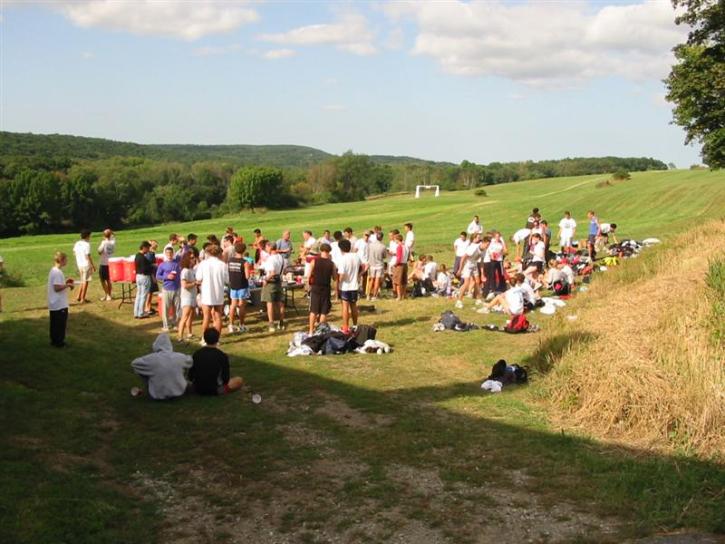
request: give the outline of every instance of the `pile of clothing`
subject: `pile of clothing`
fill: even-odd
[[[505,360],[501,359],[493,365],[490,375],[482,383],[481,388],[485,391],[489,391],[493,393],[499,393],[505,385],[526,383],[528,380],[528,368],[515,364],[509,365]]]
[[[553,315],[558,309],[566,306],[566,302],[555,297],[542,297],[540,302],[543,302],[543,306],[540,307],[539,312],[546,315]]]
[[[442,313],[438,322],[433,325],[433,332],[439,332],[447,330],[452,330],[460,332],[467,332],[467,331],[479,329],[479,327],[473,323],[465,323],[451,311],[449,310]]]
[[[333,355],[353,352],[360,353],[375,353],[379,354],[390,353],[393,349],[387,344],[375,339],[377,331],[375,327],[366,325],[359,325],[350,334],[346,334],[326,323],[321,323],[312,335],[305,332],[298,332],[293,335],[286,355],[290,357],[316,355]]]

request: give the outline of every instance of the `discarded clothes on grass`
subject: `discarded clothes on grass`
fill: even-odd
[[[528,368],[515,364],[510,365],[503,359],[499,359],[492,367],[490,375],[484,380],[481,386],[483,390],[495,393],[501,392],[504,386],[512,384],[520,384],[528,382]]]
[[[433,331],[438,332],[446,330],[452,330],[460,332],[467,332],[467,331],[479,329],[479,327],[473,323],[466,323],[460,320],[452,311],[448,310],[441,314],[439,321],[433,325]]]
[[[360,353],[388,353],[392,350],[390,345],[375,339],[377,331],[375,327],[360,324],[351,334],[347,334],[324,323],[318,326],[313,335],[303,332],[294,333],[287,352],[288,357],[315,355],[333,355],[353,352]]]

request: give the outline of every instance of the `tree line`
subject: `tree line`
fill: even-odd
[[[365,199],[369,195],[400,191],[412,191],[417,184],[438,184],[445,190],[456,190],[536,178],[594,174],[668,168],[663,162],[645,158],[582,158],[534,162],[477,164],[465,161],[458,165],[420,161],[388,164],[380,162],[380,158],[348,152],[307,166],[278,167],[243,165],[229,161],[204,160],[195,162],[162,160],[143,157],[106,157],[94,159],[47,154],[9,155],[0,147],[0,236],[75,231],[81,229],[120,228],[209,218],[261,207],[276,209]]]

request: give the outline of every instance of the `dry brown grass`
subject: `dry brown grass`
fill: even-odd
[[[573,341],[559,354],[552,349],[549,362],[553,369],[545,379],[545,388],[554,407],[555,418],[565,426],[575,427],[596,436],[652,449],[683,451],[707,458],[724,459],[725,448],[725,349],[713,334],[713,320],[725,319],[723,315],[714,313],[714,294],[705,284],[709,258],[725,256],[725,221],[714,221],[675,238],[664,247],[654,249],[637,260],[632,260],[595,281],[586,297],[580,297],[572,307],[579,315],[574,322],[562,316],[546,335],[551,345],[566,344],[566,338],[590,338],[588,342]]]

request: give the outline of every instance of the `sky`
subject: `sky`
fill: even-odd
[[[671,48],[685,39],[688,28],[674,24],[675,14],[669,0],[634,3],[583,0],[512,2],[487,1],[345,2],[254,2],[231,0],[87,0],[40,2],[0,0],[0,129],[13,132],[58,133],[146,143],[237,144],[292,144],[312,146],[329,152],[403,155],[458,163],[464,160],[481,163],[552,159],[580,156],[649,156],[685,168],[699,161],[699,147],[684,146],[684,131],[671,124],[672,113],[663,82],[673,61]]]

